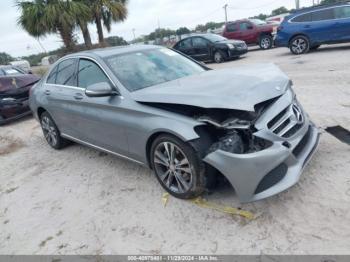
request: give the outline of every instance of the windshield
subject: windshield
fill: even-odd
[[[266,25],[267,23],[265,21],[258,19],[250,19],[250,21],[256,25]]]
[[[130,91],[134,91],[181,78],[203,72],[205,69],[198,64],[179,54],[178,53],[166,48],[159,49],[145,50],[108,57],[106,60],[109,66],[118,78],[121,83]]]
[[[15,68],[4,68],[3,71],[4,71],[6,75],[14,75],[23,74],[22,72]]]
[[[219,42],[227,40],[226,38],[219,35],[213,34],[206,34],[208,35],[204,35],[202,36],[209,40],[213,42]]]

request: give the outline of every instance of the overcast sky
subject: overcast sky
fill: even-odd
[[[128,19],[123,23],[119,23],[113,24],[111,33],[105,33],[105,36],[112,36],[116,35],[121,36],[127,40],[133,39],[132,30],[134,27],[136,36],[152,32],[158,25],[158,19],[161,27],[175,29],[182,26],[193,28],[198,24],[213,21],[219,22],[224,21],[224,11],[222,7],[226,2],[229,6],[228,13],[228,19],[233,20],[256,15],[260,13],[269,13],[274,9],[283,6],[290,8],[295,7],[295,0],[201,0],[129,0],[128,7],[129,12]],[[14,4],[14,0],[0,0],[0,52],[6,52],[16,57],[25,55],[38,53],[43,51],[36,39],[31,37],[17,25],[17,20],[19,16],[19,11]],[[60,47],[62,44],[59,38],[53,34],[40,40],[45,49],[49,51]],[[90,31],[93,42],[97,42],[97,36],[95,26],[90,24]],[[312,4],[312,0],[300,0],[302,6],[308,6]],[[78,41],[82,43],[82,38],[77,30]]]

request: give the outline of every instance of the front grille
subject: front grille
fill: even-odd
[[[4,93],[0,94],[0,99],[3,98],[11,98],[22,101],[23,99],[23,101],[28,99],[29,97],[29,90],[27,90],[23,92],[12,93],[8,94],[10,93]]]
[[[285,138],[289,138],[293,136],[295,134],[301,129],[304,123],[304,117],[301,109],[298,104],[294,103],[283,110],[270,121],[267,125],[270,130],[275,134],[281,137]]]
[[[311,128],[310,126],[307,132],[295,148],[294,147],[293,153],[296,158],[298,158],[299,157],[301,153],[304,149],[309,139],[311,132]]]

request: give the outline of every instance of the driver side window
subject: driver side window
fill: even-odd
[[[252,29],[252,25],[250,23],[244,22],[242,23],[240,23],[240,30],[242,31],[246,31]]]
[[[192,39],[193,47],[198,48],[202,48],[207,47],[208,41],[200,37],[195,37]]]
[[[86,59],[81,59],[79,60],[78,79],[78,87],[85,88],[86,88],[91,85],[98,83],[105,82],[110,83],[109,79],[102,70],[99,66],[90,60]]]

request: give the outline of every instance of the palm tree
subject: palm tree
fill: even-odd
[[[93,22],[93,18],[89,4],[87,1],[83,0],[73,0],[71,11],[72,11],[72,15],[75,17],[77,24],[80,28],[83,36],[85,45],[88,49],[92,49],[92,43],[90,33],[88,27],[88,23]]]
[[[78,23],[82,30],[86,28],[87,30],[87,23],[83,22],[88,20],[90,16],[90,11],[88,7],[82,3],[65,0],[45,0],[23,1],[16,0],[16,3],[21,11],[21,15],[18,20],[18,24],[22,26],[31,36],[39,38],[48,34],[59,33],[64,44],[68,52],[73,51],[75,46],[74,29]],[[90,36],[86,31],[82,33],[87,40]],[[91,39],[90,44],[91,46]]]
[[[127,16],[127,7],[126,9],[127,0],[86,0],[90,5],[93,17],[96,24],[97,32],[100,45],[104,46],[105,44],[103,31],[102,22],[109,33],[110,31],[112,22],[124,21]]]

